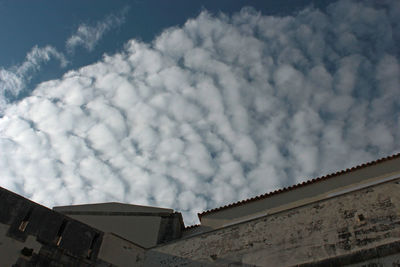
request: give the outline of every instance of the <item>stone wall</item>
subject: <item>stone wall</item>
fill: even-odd
[[[354,264],[358,262],[367,262],[377,258],[388,259],[394,263],[399,260],[400,238],[400,178],[388,182],[338,196],[307,205],[273,214],[260,218],[177,241],[151,249],[146,254],[145,266],[180,266],[184,265],[197,266],[295,266],[332,266]]]

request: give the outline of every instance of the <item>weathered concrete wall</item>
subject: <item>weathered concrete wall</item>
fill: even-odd
[[[343,192],[357,189],[381,182],[382,180],[400,177],[400,158],[395,158],[375,165],[368,166],[324,180],[288,191],[272,195],[267,198],[263,198],[249,202],[244,205],[240,205],[219,210],[216,212],[212,212],[201,215],[201,222],[202,226],[207,226],[216,229],[243,221],[293,208],[325,199]]]
[[[98,258],[106,262],[111,263],[116,266],[123,267],[138,266],[143,266],[143,264],[145,249],[134,244],[126,240],[111,233],[106,233],[103,238],[103,241],[99,251]]]
[[[16,263],[19,257],[23,256],[21,252],[25,246],[32,254],[34,253],[38,254],[42,244],[36,241],[36,237],[29,235],[25,241],[26,242],[22,242],[7,236],[8,228],[9,230],[9,225],[1,224],[0,222],[0,262],[0,266],[11,266]]]
[[[159,228],[160,229],[161,217],[157,216],[120,216],[116,215],[112,216],[106,215],[68,215],[68,216],[105,232],[111,232],[123,237],[128,240],[147,248],[157,245]]]
[[[400,266],[400,252],[395,254],[394,254],[375,259],[364,261],[360,263],[355,264],[347,265],[347,267],[387,267],[385,266],[392,267],[396,267]]]
[[[376,256],[385,257],[390,255],[362,253],[380,246],[389,248],[388,253],[393,253],[390,243],[400,242],[400,178],[391,181],[310,204],[270,215],[257,219],[194,236],[151,249],[147,252],[145,265],[152,266],[180,266],[184,265],[199,266],[225,266],[229,265],[254,266],[293,266],[301,264],[308,266],[313,266],[312,262],[316,263],[320,262],[322,266],[329,263],[329,259],[335,259],[336,265],[367,261]],[[346,257],[353,254],[358,257]]]
[[[64,206],[54,207],[54,210],[91,226],[104,232],[108,232],[113,233],[145,248],[149,248],[161,243],[176,239],[181,237],[181,231],[184,226],[181,213],[177,213],[170,209],[134,205],[130,204],[115,203],[105,203],[81,205]]]

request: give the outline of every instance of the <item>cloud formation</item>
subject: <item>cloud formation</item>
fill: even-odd
[[[129,8],[124,8],[120,13],[116,15],[112,14],[107,16],[104,20],[98,22],[93,26],[85,24],[81,24],[78,28],[76,32],[66,41],[66,47],[68,52],[73,53],[76,47],[81,46],[87,50],[92,52],[99,40],[103,38],[104,34],[117,27],[124,23],[125,19],[125,15]]]
[[[293,16],[279,17],[262,15],[251,8],[245,8],[230,17],[222,14],[216,18],[205,11],[196,18],[189,20],[181,27],[167,29],[150,44],[130,40],[122,52],[106,56],[99,62],[65,74],[62,79],[41,83],[30,97],[8,107],[0,121],[0,185],[48,206],[94,202],[117,201],[174,208],[183,212],[187,225],[196,221],[195,213],[292,184],[398,151],[400,146],[399,85],[400,70],[398,49],[400,4],[396,1],[382,1],[377,4],[373,1],[340,1],[329,6],[326,14],[310,7]]]
[[[40,70],[41,65],[49,61],[53,58],[59,61],[61,67],[67,66],[68,62],[64,55],[51,46],[46,46],[40,49],[38,46],[34,46],[31,51],[27,53],[25,60],[22,64],[12,67],[8,69],[0,68],[0,115],[1,115],[7,103],[8,96],[16,97],[26,86],[26,85],[32,78],[35,73]]]

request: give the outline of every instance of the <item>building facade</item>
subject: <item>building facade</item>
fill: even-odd
[[[185,227],[180,213],[168,209],[117,203],[107,203],[56,207],[51,210],[0,187],[0,266],[400,266],[400,154],[392,156],[276,191],[199,214],[200,225]]]

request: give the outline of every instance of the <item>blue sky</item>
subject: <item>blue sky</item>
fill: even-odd
[[[0,185],[48,206],[113,201],[170,207],[183,212],[186,224],[196,223],[197,212],[260,194],[394,153],[399,151],[400,129],[399,56],[400,26],[396,19],[400,14],[399,1],[227,1],[96,1],[95,9],[90,1],[0,1]]]
[[[119,0],[113,1],[99,0],[93,7],[93,2],[87,1],[83,2],[77,1],[0,1],[0,41],[2,45],[0,60],[0,65],[7,68],[18,64],[24,60],[26,53],[36,46],[43,46],[50,45],[60,51],[65,51],[65,42],[77,29],[81,25],[95,26],[98,21],[102,21],[111,14],[120,15],[125,18],[122,24],[110,31],[96,43],[96,48],[88,54],[85,48],[78,49],[69,57],[70,63],[67,69],[74,69],[94,62],[100,59],[104,53],[114,53],[122,49],[126,41],[133,38],[148,42],[150,42],[167,27],[183,25],[187,19],[195,17],[204,9],[214,14],[222,12],[229,14],[237,12],[244,6],[251,6],[265,14],[277,14],[288,15],[310,5],[324,9],[330,1],[312,1],[306,0],[286,1],[270,1],[266,4],[262,1],[228,1],[161,1],[157,0],[143,1],[123,1]],[[32,86],[43,80],[57,78],[64,73],[66,69],[59,69],[49,63],[47,67],[43,66],[41,71],[32,82]]]

